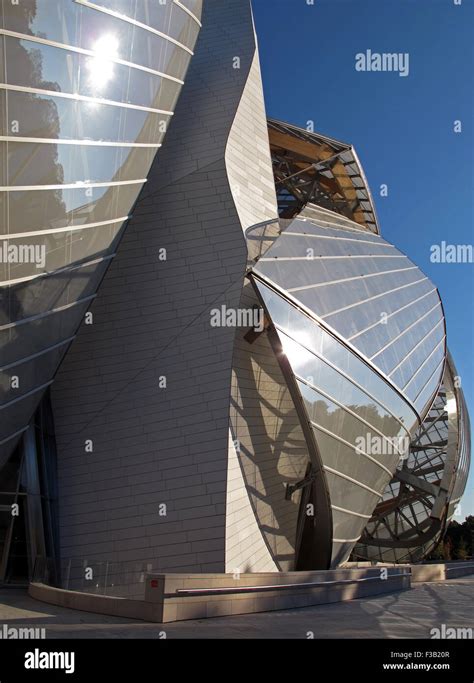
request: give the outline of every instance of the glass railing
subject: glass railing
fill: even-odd
[[[57,570],[52,558],[37,557],[35,563],[31,582],[42,583],[64,589],[99,595],[121,597],[131,599],[144,599],[145,578],[147,573],[158,570],[149,562],[117,562],[106,560],[90,560],[86,558],[71,558],[61,561]]]
[[[275,218],[254,225],[250,227],[245,231],[245,235],[247,243],[248,255],[248,265],[249,267],[265,254],[272,245],[278,239],[283,229],[292,221]]]

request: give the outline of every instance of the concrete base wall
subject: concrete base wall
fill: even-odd
[[[159,605],[143,601],[107,596],[103,596],[75,591],[61,589],[39,583],[30,583],[28,591],[29,595],[35,599],[46,603],[77,610],[113,616],[144,620],[153,622],[160,620],[162,611]]]
[[[374,570],[343,570],[308,572],[256,573],[236,575],[236,579],[229,575],[218,574],[208,575],[166,575],[164,589],[163,622],[272,611],[350,600],[410,588],[410,572],[398,570],[388,572],[390,578],[383,580],[379,569]],[[199,589],[204,592],[196,595],[176,591]],[[146,596],[150,594],[151,577],[146,583]],[[205,593],[206,589],[220,589],[219,594]]]
[[[474,574],[474,562],[469,562],[467,563],[462,563],[450,564],[446,565],[446,579],[452,579],[460,577]]]
[[[447,563],[416,565],[411,565],[412,582],[440,581],[452,579],[467,575],[474,574],[474,562],[468,562],[466,563]]]
[[[144,600],[134,600],[69,591],[40,584],[30,584],[29,593],[34,599],[68,608],[159,623],[279,610],[343,601],[410,588],[410,573],[405,569],[390,569],[385,576],[377,569],[342,570],[307,572],[232,574],[151,574],[146,577]]]

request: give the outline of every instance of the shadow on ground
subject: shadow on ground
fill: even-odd
[[[174,623],[163,625],[77,611],[42,603],[30,598],[25,589],[0,589],[0,625],[46,628],[46,638],[158,638],[164,630],[167,638],[308,638],[312,632],[315,639],[336,638],[430,638],[430,630],[443,624],[449,627],[473,627],[472,606],[474,599],[474,576],[445,582],[422,584],[406,591],[333,604],[248,615],[234,616]]]

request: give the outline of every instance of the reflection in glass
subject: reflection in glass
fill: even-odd
[[[406,455],[410,438],[417,425],[416,414],[407,402],[402,399],[392,386],[319,324],[257,278],[253,282],[277,331],[282,353],[287,360],[303,401],[305,418],[312,428],[329,490],[331,507],[333,512],[333,545],[331,566],[335,566],[347,558],[399,463]],[[372,450],[375,436],[375,443],[382,445]]]
[[[444,317],[438,293],[432,282],[401,252],[380,237],[359,229],[326,227],[321,219],[308,217],[304,221],[296,218],[284,228],[281,234],[254,267],[255,272],[300,303],[340,338],[349,341],[361,355],[393,383],[401,393],[409,378],[417,373],[426,357],[434,350],[444,333]],[[442,375],[439,371],[430,378],[429,390],[423,392],[424,397],[437,391]],[[421,405],[420,418],[429,407],[426,403]],[[410,392],[409,397],[414,405],[413,397],[416,393]]]
[[[118,57],[118,49],[119,45],[116,36],[109,34],[105,34],[93,44],[92,49],[94,53],[94,57],[89,58],[87,62],[87,66],[89,74],[89,79],[92,87],[96,89],[98,93],[106,83],[114,77],[114,64],[112,60]]]
[[[187,39],[192,52],[197,34],[196,21],[174,3],[141,3],[146,12],[141,26],[78,2],[60,2],[3,2],[3,27],[23,37],[0,36],[0,80],[8,83],[9,90],[0,90],[0,113],[3,126],[7,110],[19,126],[2,132],[15,140],[0,144],[0,186],[8,188],[0,192],[0,233],[13,244],[44,248],[46,260],[43,270],[28,262],[4,264],[0,280],[17,281],[0,293],[0,342],[10,362],[20,361],[33,347],[37,353],[73,334],[81,322],[84,305],[60,310],[35,328],[42,331],[41,345],[31,345],[26,336],[33,326],[21,322],[36,314],[44,315],[94,294],[116,248],[125,224],[168,126],[190,58],[190,53],[165,36]],[[5,374],[3,404],[10,407],[2,411],[2,441],[27,424],[42,394],[33,383],[51,380],[61,359],[52,352],[40,378],[32,364],[31,380],[24,384],[34,392],[10,406],[11,393]],[[133,17],[137,3],[118,0],[107,0],[106,7]],[[14,439],[0,447],[0,460],[7,457],[16,443]],[[158,23],[152,27],[164,36],[146,30],[147,15]],[[68,226],[83,226],[82,230],[64,231]]]

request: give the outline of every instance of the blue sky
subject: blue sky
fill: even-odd
[[[473,132],[474,110],[474,0],[461,0],[461,6],[453,0],[314,0],[314,5],[308,5],[306,0],[253,0],[267,110],[269,116],[306,127],[308,121],[314,121],[314,130],[353,144],[364,168],[374,198],[383,236],[412,258],[437,286],[443,299],[448,331],[448,343],[456,364],[473,422],[474,418],[474,284],[473,265],[466,263],[434,263],[430,261],[431,247],[444,241],[450,244],[474,244],[474,147]],[[394,72],[355,71],[355,55],[369,50],[379,53],[409,53],[409,73],[405,78]],[[474,473],[472,469],[457,521],[474,512]],[[388,184],[388,197],[380,197],[381,184]],[[454,133],[454,121],[461,121],[462,132]]]

